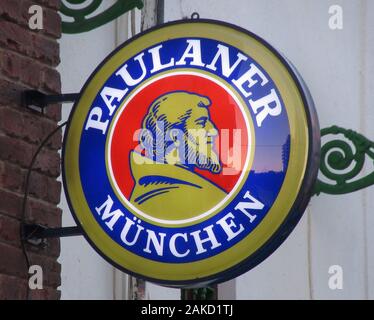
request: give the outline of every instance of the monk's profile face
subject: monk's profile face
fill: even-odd
[[[210,118],[209,112],[207,107],[195,105],[192,109],[191,115],[186,121],[186,130],[184,136],[187,151],[187,155],[188,162],[194,164],[199,168],[208,170],[214,173],[217,173],[221,171],[221,165],[217,154],[214,149],[214,144],[215,140],[218,136],[218,130]]]
[[[172,164],[178,164],[191,168],[195,167],[217,173],[221,171],[221,165],[218,154],[215,151],[214,144],[215,140],[218,136],[218,131],[211,119],[208,108],[211,103],[209,98],[193,93],[175,91],[177,92],[171,92],[159,97],[150,107],[146,116],[143,120],[143,124],[142,143],[151,158],[155,157],[162,162]],[[160,148],[160,139],[166,139],[162,145],[165,148]]]

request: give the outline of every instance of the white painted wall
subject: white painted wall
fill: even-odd
[[[309,87],[315,101],[322,128],[334,124],[355,130],[374,139],[374,85],[374,2],[369,0],[234,0],[165,0],[165,22],[189,16],[196,11],[203,18],[209,18],[231,22],[260,35],[288,57],[298,69]],[[365,190],[343,196],[331,196],[323,195],[313,198],[304,216],[292,234],[274,254],[254,269],[233,281],[220,285],[219,294],[220,299],[343,299],[374,298],[374,186]],[[115,290],[113,268],[94,252],[82,237],[61,239],[62,285],[62,299],[113,299]],[[101,60],[116,47],[118,41],[127,37],[117,30],[113,22],[90,32],[78,35],[63,35],[61,42],[61,64],[59,68],[62,76],[62,92],[78,92],[87,78]],[[179,290],[165,288],[146,283],[146,297],[153,299],[179,299]],[[335,264],[342,265],[344,272],[344,290],[330,290],[328,286],[328,267]],[[328,28],[329,6],[334,4],[342,5],[344,15],[344,29],[333,31]],[[63,226],[74,225],[64,199],[60,205],[64,209]],[[64,105],[64,119],[71,109]],[[368,167],[367,173],[374,168]]]

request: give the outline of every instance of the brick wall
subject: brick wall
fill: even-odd
[[[37,89],[46,93],[59,93],[61,85],[59,73],[55,69],[59,62],[59,46],[57,40],[61,34],[61,24],[58,12],[60,0],[0,0],[0,299],[27,299],[28,272],[25,258],[22,252],[19,233],[25,177],[32,156],[41,141],[55,128],[61,116],[60,105],[51,106],[44,116],[27,111],[21,105],[21,91],[29,89]],[[58,151],[61,146],[61,131],[51,140],[39,156],[31,176],[29,198],[26,217],[28,222],[35,222],[52,227],[61,226],[61,211],[57,206],[60,200],[61,184],[56,179],[60,173],[60,159]],[[40,265],[43,270],[43,290],[30,290],[29,299],[58,299],[61,293],[56,289],[60,284],[60,266],[57,261],[60,251],[59,239],[48,240],[46,248],[26,247],[31,265]],[[34,4],[43,6],[44,22],[44,29],[36,31],[28,29],[29,7]]]

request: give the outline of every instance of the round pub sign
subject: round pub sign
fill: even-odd
[[[292,231],[305,209],[317,174],[319,154],[319,128],[312,101],[304,84],[292,66],[270,45],[255,35],[232,25],[208,20],[168,23],[143,33],[125,43],[104,60],[87,81],[73,110],[65,136],[63,155],[63,178],[69,204],[77,223],[92,246],[109,262],[128,273],[163,285],[183,287],[204,285],[231,279],[254,267],[271,254]]]

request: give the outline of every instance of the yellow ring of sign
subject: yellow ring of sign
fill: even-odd
[[[297,84],[284,63],[275,53],[254,36],[224,24],[199,21],[193,22],[174,23],[154,29],[127,43],[120,48],[103,63],[86,85],[77,104],[66,133],[63,159],[64,163],[63,172],[70,205],[85,233],[87,239],[111,262],[129,272],[157,282],[173,285],[183,285],[199,280],[209,282],[219,280],[219,275],[237,266],[251,256],[273,236],[287,217],[299,193],[307,166],[309,141],[307,116],[304,109],[305,105]],[[238,48],[252,58],[264,68],[274,82],[280,93],[287,111],[289,121],[291,140],[289,163],[286,175],[278,196],[272,207],[262,221],[248,236],[238,243],[220,254],[203,260],[187,263],[163,263],[143,258],[126,250],[109,237],[96,221],[86,202],[79,178],[79,161],[78,157],[81,132],[90,106],[103,84],[124,61],[156,43],[183,37],[190,37],[209,38],[217,40]]]

